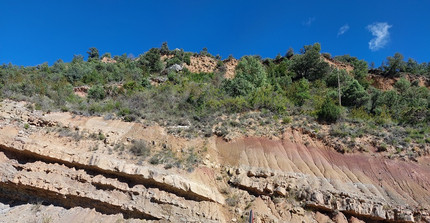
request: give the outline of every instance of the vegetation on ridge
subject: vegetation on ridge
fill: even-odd
[[[169,49],[166,42],[159,48],[154,48],[136,58],[125,55],[111,57],[107,52],[100,58],[97,48],[89,48],[87,61],[77,54],[69,64],[60,59],[51,66],[44,64],[32,67],[26,67],[7,64],[0,66],[0,87],[1,97],[34,102],[34,109],[49,111],[62,110],[84,115],[102,115],[106,118],[118,117],[126,121],[149,121],[170,127],[170,131],[193,137],[200,135],[209,136],[213,134],[226,135],[226,126],[238,127],[256,125],[246,121],[245,115],[251,112],[260,112],[262,117],[269,117],[260,121],[257,125],[270,125],[271,121],[286,123],[291,122],[291,117],[304,116],[317,119],[320,123],[331,124],[334,136],[340,124],[346,124],[370,126],[387,130],[401,128],[403,132],[409,132],[400,140],[383,139],[396,146],[405,141],[414,142],[423,145],[429,144],[430,104],[430,92],[428,88],[419,85],[417,81],[409,82],[403,74],[408,73],[428,80],[430,76],[430,63],[419,64],[411,58],[406,62],[401,54],[397,53],[392,57],[388,57],[381,67],[372,70],[386,77],[399,78],[392,89],[385,91],[372,87],[367,62],[348,55],[331,58],[327,53],[323,55],[329,59],[351,65],[354,69],[350,72],[333,68],[321,58],[321,44],[304,46],[300,54],[295,54],[290,48],[284,57],[263,59],[258,56],[245,56],[240,59],[233,79],[224,79],[225,66],[219,56],[213,56],[204,48],[199,54]],[[176,65],[190,64],[192,57],[212,57],[218,61],[216,70],[212,73],[193,73],[185,68],[177,70],[171,66]],[[78,97],[73,90],[79,87],[88,90],[87,97]],[[223,115],[235,116],[239,119],[226,121]],[[115,61],[101,61],[107,58]],[[339,90],[341,95],[339,104]]]

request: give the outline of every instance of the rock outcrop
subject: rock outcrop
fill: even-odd
[[[206,139],[185,139],[167,134],[163,128],[94,117],[77,116],[69,113],[45,113],[38,111],[29,111],[25,102],[6,101],[0,105],[0,222],[29,222],[35,217],[38,222],[87,222],[88,218],[104,222],[120,222],[125,219],[129,222],[242,222],[249,218],[249,210],[253,210],[257,222],[430,222],[430,167],[428,158],[422,157],[419,162],[395,160],[368,154],[340,154],[317,139],[290,128],[277,140],[253,137],[235,138],[228,142],[214,136]],[[170,150],[180,154],[186,153],[185,148],[206,148],[197,151],[204,159],[193,172],[170,166],[154,165],[123,150],[113,151],[119,144],[123,146],[139,139],[144,139],[156,149]]]

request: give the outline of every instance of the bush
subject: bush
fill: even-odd
[[[167,59],[166,67],[168,68],[175,64],[181,65],[182,63],[181,59],[176,56],[172,58],[168,60]]]
[[[153,48],[151,49],[139,58],[139,63],[143,65],[148,69],[146,70],[153,73],[155,72],[159,72],[163,69],[163,65],[160,58],[160,50],[156,48]]]
[[[339,83],[338,82],[338,76],[339,78],[339,82],[342,84],[351,80],[351,78],[345,70],[333,70],[327,77],[325,80],[326,83],[328,87],[338,88]]]
[[[261,87],[252,92],[249,97],[249,100],[252,105],[255,109],[263,109],[265,108],[271,110],[271,111],[280,113],[285,112],[286,109],[288,104],[290,104],[288,99],[283,95],[279,94],[273,90],[273,86],[268,85],[267,86]]]
[[[383,67],[386,74],[386,75],[391,76],[399,76],[397,75],[401,72],[404,72],[406,69],[406,63],[402,60],[404,59],[403,55],[399,53],[394,53],[396,54],[392,57],[387,57],[387,59],[384,66]]]
[[[366,105],[369,99],[369,95],[365,90],[359,83],[358,81],[354,79],[354,80],[350,81],[346,87],[342,90],[342,105],[350,106],[359,107]]]
[[[233,96],[245,96],[257,88],[264,86],[267,82],[266,70],[259,60],[255,57],[249,56],[244,56],[238,64],[236,68],[236,75],[234,79],[230,80],[226,80],[224,87],[227,93]]]
[[[167,42],[163,42],[161,46],[160,51],[161,55],[168,55],[170,52]]]
[[[340,117],[341,113],[341,108],[335,104],[332,100],[328,99],[326,99],[323,104],[319,111],[317,113],[318,120],[321,121],[329,123],[333,123],[337,121]]]
[[[234,207],[238,205],[239,201],[239,199],[237,195],[234,195],[229,197],[225,200],[226,202],[229,206]]]
[[[183,61],[188,65],[192,64],[191,63],[191,57],[190,59],[191,55],[188,53],[187,52],[184,56]]]
[[[400,93],[404,93],[411,87],[411,83],[408,80],[403,77],[399,79],[394,85],[398,92]]]
[[[105,98],[105,92],[103,87],[99,85],[94,85],[96,86],[91,87],[88,92],[88,97],[97,100],[101,100]]]
[[[88,61],[94,60],[98,60],[99,58],[99,52],[97,48],[93,47],[92,48],[91,47],[87,53],[88,53]]]
[[[329,73],[330,69],[329,65],[321,59],[320,54],[321,47],[319,43],[315,43],[312,47],[312,45],[305,46],[302,50],[303,54],[294,56],[293,59],[292,70],[297,74],[299,78],[303,77],[311,81],[325,77]]]
[[[292,85],[292,89],[290,90],[290,94],[292,94],[293,101],[298,105],[301,106],[305,103],[305,101],[311,98],[310,91],[310,85],[308,80],[304,78],[303,77],[300,81],[296,82]]]
[[[138,141],[133,141],[133,143],[129,150],[134,155],[138,156],[142,156],[146,157],[149,156],[150,152],[150,147],[146,141],[144,140],[136,140]]]

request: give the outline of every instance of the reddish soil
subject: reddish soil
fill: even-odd
[[[397,160],[391,160],[381,157],[376,157],[366,154],[341,154],[329,148],[324,147],[321,143],[313,141],[309,138],[302,140],[303,136],[296,132],[285,133],[284,140],[270,140],[266,138],[241,138],[228,143],[218,138],[217,145],[220,155],[220,162],[235,166],[249,166],[285,172],[303,173],[308,176],[330,179],[332,186],[337,187],[335,182],[339,182],[344,191],[363,193],[369,196],[375,196],[401,204],[412,204],[430,208],[430,172],[429,159],[421,159],[420,163],[415,163]],[[358,188],[350,186],[357,183],[364,186]]]

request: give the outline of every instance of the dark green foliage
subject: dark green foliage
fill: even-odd
[[[293,62],[291,67],[293,71],[297,74],[299,78],[303,77],[311,81],[323,78],[329,73],[330,69],[329,65],[321,59],[320,54],[321,47],[319,43],[315,43],[312,47],[312,45],[305,46],[302,50],[302,55],[297,55],[293,57]]]
[[[167,61],[166,67],[169,68],[171,66],[175,64],[181,65],[182,64],[182,60],[178,57],[176,56],[168,60]]]
[[[394,53],[396,54],[392,57],[387,57],[386,65],[384,66],[383,67],[384,70],[386,75],[389,76],[399,76],[397,75],[401,72],[404,72],[406,69],[406,63],[402,60],[404,59],[403,55],[399,53]]]
[[[420,73],[421,69],[420,65],[415,60],[411,58],[409,58],[406,64],[406,72],[413,73],[411,74],[416,74]]]
[[[341,108],[337,105],[330,99],[327,98],[324,102],[319,110],[318,109],[317,116],[319,121],[321,121],[329,123],[333,123],[337,121],[340,117],[341,113]]]
[[[337,69],[330,72],[330,73],[325,80],[326,83],[328,87],[338,88],[338,78],[341,85],[341,86],[350,81],[351,79],[351,78],[345,70],[337,70]]]
[[[358,80],[360,82],[359,83],[363,85],[364,82],[368,72],[368,65],[366,61],[362,60],[360,60],[356,57],[352,57],[349,55],[344,55],[342,56],[338,56],[334,57],[335,60],[352,65],[354,69],[353,72],[354,78]]]
[[[266,85],[266,86],[259,88],[251,93],[250,98],[250,102],[252,106],[256,109],[268,109],[275,112],[279,113],[283,113],[286,109],[288,104],[290,104],[288,99],[284,96],[274,91],[273,87],[270,85]]]
[[[74,55],[73,60],[72,58],[72,63],[78,63],[83,62],[84,57],[81,55]]]
[[[191,58],[190,60],[191,55],[188,53],[187,52],[184,56],[183,61],[185,63],[188,65],[192,64],[191,63]]]
[[[332,59],[332,57],[330,53],[328,53],[324,52],[326,53],[321,53],[322,56],[327,59]]]
[[[409,81],[402,77],[403,78],[401,78],[396,82],[394,86],[397,90],[398,92],[403,93],[407,91],[411,87],[411,83]]]
[[[294,50],[291,48],[289,48],[285,55],[285,56],[287,59],[291,59],[294,55]]]
[[[168,55],[170,52],[167,42],[163,42],[160,49],[160,54],[163,55]]]
[[[291,92],[292,92],[292,98],[296,105],[302,106],[305,102],[307,100],[311,98],[310,89],[310,84],[308,80],[304,78],[303,78],[293,84]]]
[[[354,66],[354,71],[349,73],[335,70],[327,72],[327,65],[321,59],[319,43],[312,46],[305,46],[301,55],[294,55],[292,50],[283,57],[261,61],[261,57],[255,56],[242,57],[237,67],[235,78],[224,81],[223,64],[219,59],[215,73],[193,73],[185,69],[161,74],[164,66],[161,60],[162,48],[153,48],[135,60],[125,54],[114,56],[116,63],[105,63],[99,60],[95,48],[89,61],[84,61],[82,56],[75,56],[69,64],[59,59],[51,66],[44,64],[33,67],[15,66],[11,64],[0,66],[0,95],[4,98],[10,98],[16,100],[27,100],[34,103],[34,109],[48,111],[68,111],[78,114],[102,115],[108,119],[117,117],[125,121],[155,122],[164,126],[187,126],[187,129],[171,129],[173,133],[188,137],[203,136],[211,136],[213,127],[222,121],[220,117],[237,113],[258,112],[269,114],[279,121],[290,115],[303,115],[315,117],[324,122],[333,122],[338,118],[341,107],[337,106],[338,94],[338,85],[337,78],[339,74],[342,93],[342,106],[347,106],[345,118],[353,117],[354,121],[367,120],[375,125],[429,125],[430,90],[425,87],[419,87],[417,81],[411,83],[402,77],[395,85],[393,90],[384,91],[373,88],[366,82],[367,62],[348,55],[333,58]],[[417,80],[416,76],[400,73],[405,71],[418,75],[428,75],[430,67],[427,63],[420,64],[412,59],[402,65],[402,59],[398,54],[389,60],[385,71]],[[166,61],[167,67],[177,63],[191,63],[191,53],[180,50],[174,50],[167,53],[174,56]],[[86,99],[74,95],[74,87],[91,86]],[[230,130],[221,126],[214,134],[226,136]],[[162,47],[164,55],[168,47]],[[260,125],[267,125],[266,121],[261,121]],[[205,50],[202,54],[211,56]],[[425,141],[422,136],[419,140]]]
[[[93,47],[91,47],[87,53],[88,55],[88,61],[94,60],[98,60],[99,58],[99,52],[97,48]]]
[[[141,82],[141,86],[145,88],[147,88],[151,87],[151,83],[150,82],[147,78],[143,78]]]
[[[276,87],[275,88],[275,89],[279,89],[286,90],[292,83],[292,79],[295,75],[294,73],[290,71],[291,61],[287,60],[284,60],[278,64],[276,64],[271,61],[268,62],[267,67],[267,76],[271,85]]]
[[[226,81],[224,86],[226,90],[230,95],[235,96],[245,96],[254,90],[260,87],[265,85],[267,82],[266,71],[260,61],[255,57],[250,56],[246,56],[241,59],[236,68],[236,75],[234,79]]]
[[[111,58],[111,53],[106,52],[108,53],[104,53],[101,58],[105,58],[106,57],[107,58]]]
[[[123,88],[127,90],[128,91],[136,91],[140,89],[141,85],[140,85],[135,81],[130,81],[126,82],[123,86]]]
[[[99,85],[94,85],[96,86],[91,87],[88,92],[88,97],[97,100],[101,100],[105,98],[105,92],[103,87]]]
[[[152,48],[147,52],[139,57],[139,63],[143,65],[148,71],[149,72],[158,72],[162,70],[163,69],[163,65],[160,58],[160,50],[156,48]]]
[[[208,50],[205,46],[200,52],[200,56],[211,56],[208,52]]]
[[[364,105],[368,102],[369,98],[369,96],[364,87],[360,85],[360,83],[356,80],[351,80],[342,90],[342,105],[349,106],[360,107]]]

